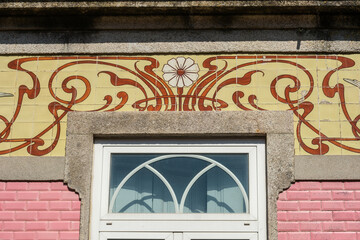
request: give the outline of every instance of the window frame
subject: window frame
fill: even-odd
[[[156,239],[165,240],[201,240],[205,239],[210,240],[228,239],[229,240],[238,239],[257,240],[257,233],[210,233],[212,234],[206,233],[196,233],[164,232],[108,232],[104,232],[100,234],[100,240],[108,240],[109,238],[114,239],[112,238],[131,240],[152,240]]]
[[[114,232],[114,229],[123,233],[135,231],[158,232],[174,231],[191,232],[220,232],[257,233],[259,239],[264,239],[266,235],[266,188],[265,141],[260,139],[236,140],[217,139],[209,140],[166,140],[162,139],[154,140],[136,140],[95,140],[94,149],[93,174],[92,185],[92,193],[101,193],[99,194],[92,194],[90,230],[91,239],[98,239],[101,232]],[[108,207],[110,164],[110,159],[111,153],[139,153],[162,153],[166,154],[187,153],[249,153],[249,214],[239,213],[224,214],[214,213],[130,213],[107,213]],[[138,226],[142,226],[140,230]]]

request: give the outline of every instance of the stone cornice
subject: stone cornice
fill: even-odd
[[[151,13],[155,14],[164,12],[168,14],[177,13],[191,14],[196,13],[210,14],[229,13],[252,13],[256,14],[273,13],[316,13],[320,12],[353,13],[360,11],[360,1],[307,1],[303,0],[271,1],[78,1],[49,1],[0,1],[0,13],[12,15],[13,14],[19,15],[34,14],[57,14],[59,15],[80,13],[83,14],[108,15],[129,14],[147,14]]]

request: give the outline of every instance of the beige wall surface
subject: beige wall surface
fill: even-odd
[[[155,55],[133,56],[35,56],[31,57],[13,56],[0,56],[0,127],[1,133],[0,156],[65,156],[65,150],[67,113],[71,111],[104,111],[111,112],[134,111],[264,111],[268,110],[283,111],[289,110],[293,112],[294,122],[295,155],[357,155],[360,151],[360,78],[360,55],[233,55]]]

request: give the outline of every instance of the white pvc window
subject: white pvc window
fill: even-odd
[[[175,232],[177,233],[169,232],[154,233],[152,232],[142,232],[138,233],[130,232],[121,232],[123,233],[115,232],[105,232],[100,234],[100,240],[236,240],[257,240],[257,233],[214,233],[210,234],[204,233],[183,233]]]
[[[109,213],[247,213],[249,209],[248,189],[249,177],[249,155],[245,153],[208,154],[134,154],[113,153],[110,157]]]
[[[266,232],[265,169],[264,144],[260,141],[245,142],[241,141],[168,141],[133,141],[122,142],[98,141],[95,145],[94,164],[93,168],[91,238],[97,239],[122,239],[129,232],[171,233],[176,232],[188,233],[203,233],[208,231],[214,233],[237,232],[243,234],[251,234],[242,239],[263,239]]]

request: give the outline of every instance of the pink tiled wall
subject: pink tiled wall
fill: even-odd
[[[360,240],[360,182],[304,182],[295,182],[288,190],[280,194],[277,205],[278,209],[278,234],[279,240]]]
[[[11,239],[31,239],[36,240],[38,239],[60,240],[79,239],[80,202],[77,194],[71,191],[61,182],[0,182],[0,240]]]
[[[287,190],[280,194],[278,202],[278,222],[279,240],[360,240],[360,182],[297,182]],[[49,239],[53,240],[60,239],[79,239],[80,202],[77,194],[71,191],[62,182],[0,182],[0,239]]]

